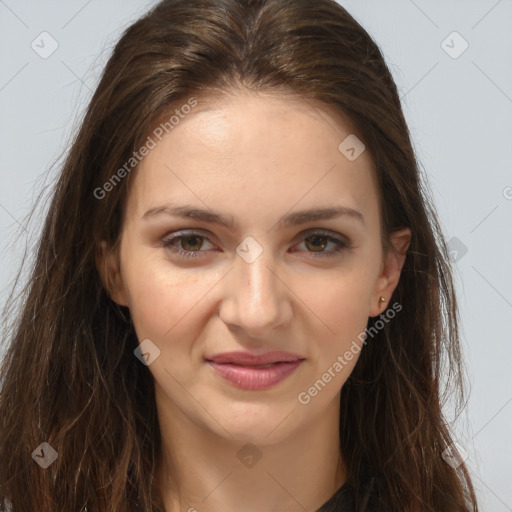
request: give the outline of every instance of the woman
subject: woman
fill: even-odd
[[[434,211],[423,188],[395,84],[379,50],[367,32],[333,0],[165,0],[125,31],[109,60],[60,175],[46,219],[26,294],[8,334],[9,344],[1,369],[0,420],[0,493],[14,511],[232,511],[478,511],[468,469],[455,451],[441,411],[441,366],[446,360],[461,397],[463,393],[456,304],[445,243]],[[445,463],[447,450],[457,463]]]

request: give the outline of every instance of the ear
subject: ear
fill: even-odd
[[[128,306],[127,294],[123,282],[120,270],[120,264],[118,250],[108,248],[106,241],[101,241],[96,247],[96,266],[103,284],[110,298],[118,304],[122,306]]]
[[[380,274],[376,282],[374,291],[371,297],[370,312],[370,316],[375,317],[381,314],[386,308],[395,289],[398,284],[402,268],[405,262],[406,257],[406,253],[409,247],[411,239],[411,230],[408,228],[401,228],[390,233],[391,243],[394,248],[385,255]],[[380,297],[384,297],[385,301],[380,301]]]

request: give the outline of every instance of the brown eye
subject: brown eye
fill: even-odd
[[[191,236],[180,237],[181,243],[181,247],[185,250],[190,250],[192,251],[199,250],[203,244],[202,239],[204,237],[202,237],[198,235],[189,235]]]
[[[306,244],[308,248],[315,252],[319,249],[322,250],[327,246],[328,242],[328,240],[326,236],[322,235],[315,235],[304,239],[306,240]]]
[[[350,247],[349,243],[343,240],[321,231],[317,231],[304,237],[303,240],[306,252],[313,254],[313,257],[331,257],[340,253],[345,249]],[[329,250],[328,247],[334,247]]]
[[[206,236],[202,235],[199,233],[191,232],[193,233],[181,233],[171,237],[162,241],[162,245],[173,253],[188,258],[202,257],[202,253],[206,252],[204,249],[204,243],[206,240],[211,244]]]

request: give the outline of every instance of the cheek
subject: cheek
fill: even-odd
[[[349,330],[354,326],[366,325],[369,314],[369,305],[374,283],[367,268],[362,265],[354,268],[349,271],[344,270],[333,272],[327,272],[323,275],[317,273],[307,278],[303,278],[294,285],[294,290],[314,316],[320,319],[330,328],[327,332],[340,334]]]
[[[135,261],[128,263],[124,268],[123,278],[127,288],[130,312],[139,338],[153,338],[157,340],[178,332],[194,317],[194,307],[207,293],[214,284],[215,280],[203,275],[172,269],[170,263],[159,261],[152,261],[148,257],[142,266],[137,266]]]
[[[370,298],[373,291],[373,282],[367,266],[353,265],[349,272],[335,272],[321,280],[317,278],[303,281],[299,288],[298,295],[305,298],[304,302],[312,313],[312,319],[310,336],[313,341],[310,345],[314,353],[312,355],[316,361],[315,378],[320,378],[327,382],[337,383],[330,387],[332,391],[342,386],[352,371],[364,347],[363,343],[365,330],[368,323]]]

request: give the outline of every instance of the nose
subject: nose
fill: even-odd
[[[235,327],[245,332],[248,336],[256,338],[265,336],[273,330],[288,324],[292,318],[291,293],[283,278],[275,268],[270,257],[266,257],[267,250],[263,252],[255,261],[249,263],[240,257],[235,258],[234,268],[227,274],[224,284],[223,298],[219,310],[219,315],[223,322],[231,328]]]

